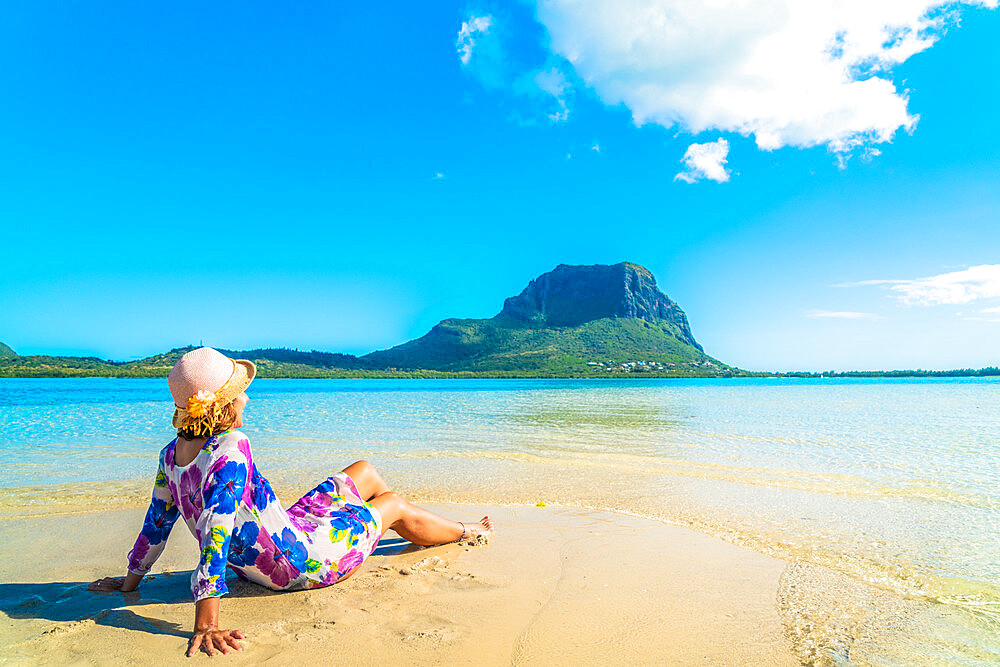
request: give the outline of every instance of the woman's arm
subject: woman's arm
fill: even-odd
[[[195,621],[194,630],[187,653],[188,658],[192,656],[200,649],[204,651],[211,657],[217,649],[225,654],[230,653],[230,647],[236,650],[242,650],[242,646],[236,640],[245,638],[239,630],[218,630],[218,619],[220,604],[220,597],[210,597],[199,600],[196,604]]]
[[[195,625],[187,656],[192,655],[200,649],[212,656],[216,648],[227,654],[231,648],[242,649],[235,640],[244,638],[238,630],[218,630],[218,616],[221,597],[229,592],[225,582],[225,575],[231,535],[235,527],[236,516],[249,475],[246,459],[242,452],[234,451],[219,459],[209,472],[203,491],[204,508],[196,523],[196,532],[200,536],[201,558],[198,566],[192,574],[191,585],[196,604]]]
[[[170,491],[164,469],[163,451],[161,454],[151,500],[139,535],[128,557],[127,572],[125,577],[106,578],[93,582],[88,588],[93,591],[108,592],[129,592],[135,590],[145,575],[149,571],[164,549],[167,538],[179,514]]]

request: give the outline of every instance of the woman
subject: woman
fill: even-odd
[[[218,630],[219,598],[229,592],[224,579],[227,565],[240,577],[278,591],[328,586],[352,575],[373,550],[388,527],[407,540],[420,545],[439,545],[493,532],[489,516],[472,525],[452,521],[415,506],[393,492],[369,462],[358,461],[316,487],[284,511],[267,481],[257,470],[247,437],[238,430],[242,425],[242,414],[248,398],[245,392],[257,370],[251,361],[230,359],[214,349],[203,347],[184,354],[170,372],[169,384],[176,408],[173,420],[178,436],[161,451],[153,494],[143,527],[128,558],[128,573],[123,577],[107,578],[91,583],[90,591],[134,591],[163,550],[174,522],[181,516],[200,544],[201,559],[190,580],[196,604],[194,631],[188,650],[188,657],[200,649],[209,654],[242,649],[236,640],[244,638],[238,630]]]

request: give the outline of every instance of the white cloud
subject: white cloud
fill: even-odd
[[[516,55],[516,48],[512,49],[510,17],[498,21],[493,15],[478,16],[470,15],[467,21],[462,23],[456,41],[457,52],[463,68],[488,89],[509,88],[518,96],[532,99],[534,111],[540,110],[543,116],[533,113],[526,116],[518,112],[511,114],[511,119],[521,125],[535,125],[544,117],[553,123],[566,121],[570,114],[569,98],[573,93],[572,87],[564,71],[565,60],[549,56],[540,66],[526,66]]]
[[[699,144],[691,144],[686,151],[681,161],[685,166],[685,170],[677,174],[674,180],[681,180],[688,183],[692,183],[705,178],[721,183],[729,180],[729,172],[725,167],[729,150],[729,143],[721,138],[714,142]]]
[[[809,318],[824,319],[848,319],[852,320],[867,319],[885,319],[878,315],[870,313],[846,311],[833,311],[814,309],[805,312],[805,316]]]
[[[991,314],[995,314],[1000,315],[1000,307],[994,307],[990,308],[986,308],[979,311],[982,313]]]
[[[735,132],[753,138],[761,150],[824,145],[842,156],[859,147],[890,141],[899,129],[912,130],[919,118],[908,110],[907,90],[899,90],[890,78],[891,68],[933,45],[949,23],[956,22],[959,4],[997,7],[996,0],[670,0],[537,0],[537,17],[547,27],[552,51],[570,61],[579,77],[608,105],[626,105],[637,124],[655,123],[696,133],[710,130]]]
[[[456,45],[460,60],[463,65],[469,65],[478,39],[482,36],[487,34],[492,24],[492,17],[488,15],[486,16],[470,16],[468,21],[463,22],[456,41]]]
[[[568,118],[569,112],[565,96],[569,86],[565,76],[558,68],[553,67],[538,72],[533,76],[533,81],[537,89],[552,96],[558,104],[558,110],[548,114],[548,118],[554,122],[564,121]]]
[[[896,280],[870,280],[849,284],[845,286],[859,286],[874,285],[887,287],[903,304],[912,305],[966,304],[984,299],[1000,298],[1000,264],[975,266],[961,271],[951,272],[924,278]]]
[[[447,177],[441,172],[437,172],[433,175],[432,180],[443,180]]]
[[[531,70],[516,77],[511,86],[514,94],[534,100],[550,122],[555,123],[566,121],[570,113],[568,98],[572,91],[572,87],[559,64],[547,63],[542,68]],[[535,124],[535,118],[529,117],[523,124]]]

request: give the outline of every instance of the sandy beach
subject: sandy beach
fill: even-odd
[[[482,507],[443,505],[431,508],[462,521],[489,513],[498,523],[498,533],[488,546],[455,544],[432,548],[413,547],[390,532],[363,568],[351,579],[326,589],[278,594],[234,579],[222,604],[222,624],[245,632],[244,651],[220,659],[237,664],[253,663],[454,664],[796,664],[777,606],[777,591],[786,563],[680,527],[613,513],[553,507]],[[197,559],[197,544],[183,528],[175,530],[160,561],[138,591],[127,596],[87,592],[87,582],[123,571],[123,559],[142,520],[143,509],[132,509],[1,521],[0,530],[5,556],[0,565],[0,664],[170,664],[182,661],[193,618],[188,576]]]

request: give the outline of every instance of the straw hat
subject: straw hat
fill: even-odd
[[[202,347],[185,353],[173,367],[168,378],[169,387],[176,407],[172,422],[176,428],[188,427],[192,422],[204,420],[212,422],[220,409],[240,395],[249,385],[256,375],[256,367],[252,361],[240,359],[234,360],[209,347]]]

